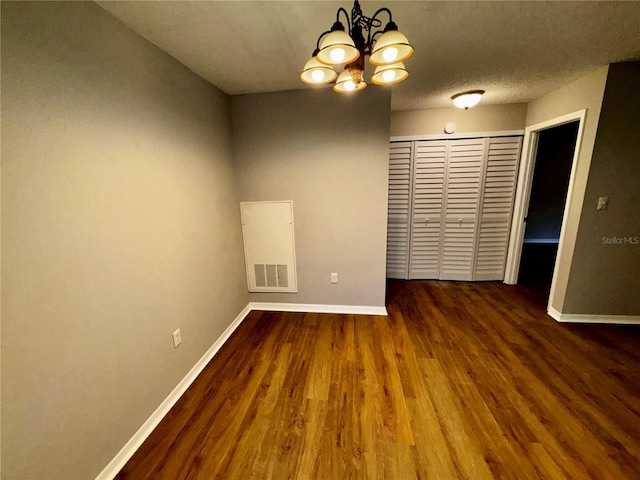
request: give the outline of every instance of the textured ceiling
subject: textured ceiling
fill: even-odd
[[[364,0],[360,4],[365,15],[371,15],[382,6],[389,7],[400,30],[407,35],[416,52],[406,63],[410,74],[407,80],[392,87],[392,110],[448,107],[452,94],[469,89],[485,89],[483,104],[517,103],[530,101],[602,65],[625,60],[640,60],[640,2],[461,2],[401,1],[371,2]],[[332,26],[337,8],[343,6],[350,12],[352,2],[316,1],[179,1],[159,2],[99,1],[101,6],[141,35],[177,59],[198,74],[230,95],[309,88],[299,80],[299,73],[315,46],[318,35]],[[374,68],[368,65],[366,79]]]

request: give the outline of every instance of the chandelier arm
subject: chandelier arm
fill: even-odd
[[[336,22],[340,22],[340,13],[342,12],[346,18],[347,22],[348,32],[350,36],[351,34],[351,30],[352,28],[350,18],[347,11],[342,7],[340,7],[337,12],[336,15]]]
[[[367,42],[368,47],[371,49],[373,48],[373,44],[376,36],[384,33],[384,31],[382,30],[377,30],[373,35],[369,35],[370,39]]]
[[[371,42],[377,33],[382,31],[376,31],[372,37],[371,31],[373,26],[378,27],[382,25],[382,22],[376,18],[380,13],[385,12],[389,15],[389,22],[392,22],[392,13],[388,8],[384,7],[376,11],[372,17],[368,19],[368,25],[365,27],[368,32],[367,45],[371,45]],[[374,21],[376,23],[374,26]]]
[[[319,50],[320,43],[323,37],[328,34],[331,33],[331,30],[323,32],[320,36],[319,36],[317,40],[315,54],[314,52],[313,56],[317,55],[317,53]]]

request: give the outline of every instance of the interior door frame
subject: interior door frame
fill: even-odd
[[[549,299],[549,307],[554,297],[560,262],[565,238],[568,215],[574,187],[577,163],[581,149],[587,108],[540,123],[525,128],[514,206],[505,272],[504,283],[513,285],[517,283],[524,237],[525,225],[524,219],[528,211],[539,137],[540,132],[547,129],[578,121],[579,123],[572,163],[566,200],[564,207],[557,255],[555,261]]]

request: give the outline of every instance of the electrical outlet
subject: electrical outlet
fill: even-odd
[[[338,282],[338,274],[336,273],[331,273],[331,283],[333,284],[337,284]]]
[[[173,338],[174,348],[176,348],[180,345],[182,341],[181,336],[181,332],[179,327],[177,330],[173,332],[172,336]]]

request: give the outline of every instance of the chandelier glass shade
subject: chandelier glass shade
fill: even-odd
[[[371,78],[372,83],[380,85],[391,85],[402,81],[407,78],[408,74],[409,74],[402,62],[399,62],[394,64],[378,66]]]
[[[300,77],[302,81],[309,84],[322,85],[334,81],[338,75],[331,67],[318,61],[316,57],[312,57],[305,65]]]
[[[336,65],[340,65],[353,62],[361,55],[356,47],[352,38],[345,31],[336,30],[328,34],[321,42],[319,51],[315,58],[320,62],[331,66]]]
[[[361,79],[358,81],[352,77],[352,71],[345,69],[338,77],[334,86],[333,90],[339,93],[346,93],[358,91],[363,90],[368,85],[365,81]]]
[[[384,33],[377,41],[370,56],[370,63],[374,65],[387,65],[392,62],[401,62],[410,57],[413,53],[413,47],[409,44],[405,35],[396,30],[391,30]]]
[[[323,85],[336,80],[333,90],[340,93],[345,93],[363,90],[367,85],[363,78],[365,67],[365,57],[369,55],[369,62],[377,67],[370,80],[376,85],[391,85],[407,78],[408,72],[402,62],[411,56],[414,50],[403,33],[398,31],[398,26],[393,22],[391,11],[387,8],[381,8],[371,17],[364,16],[358,0],[355,0],[350,18],[345,8],[338,9],[335,21],[330,30],[322,33],[319,37],[311,59],[306,63],[300,77],[303,82],[314,85]],[[381,16],[388,16],[388,22],[383,30]],[[347,30],[341,20],[341,15],[346,22]],[[339,71],[343,67],[342,72],[338,75],[335,69]]]

